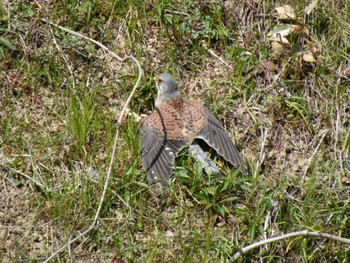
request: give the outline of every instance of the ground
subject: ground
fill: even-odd
[[[350,132],[350,5],[348,1],[286,1],[282,3],[255,0],[239,1],[178,1],[172,0],[150,1],[71,1],[3,1],[0,5],[0,180],[0,262],[41,262],[89,227],[95,215],[103,190],[119,116],[138,76],[137,67],[131,62],[120,62],[94,44],[48,24],[50,21],[100,42],[121,57],[132,55],[139,61],[143,71],[143,77],[128,106],[127,114],[123,117],[111,176],[97,224],[91,231],[55,256],[55,261],[102,262],[161,261],[219,262],[232,261],[232,255],[248,244],[286,233],[305,229],[350,238],[349,204],[350,182],[349,162]],[[248,176],[244,176],[220,159],[216,160],[225,175],[208,176],[184,150],[179,156],[168,193],[157,198],[149,186],[140,161],[138,127],[141,118],[153,111],[156,90],[153,78],[158,72],[169,72],[178,81],[182,94],[187,98],[202,100],[209,110],[220,120],[240,151],[249,170]],[[305,236],[272,243],[250,251],[238,259],[243,262],[348,262],[350,255],[349,245],[333,240]]]

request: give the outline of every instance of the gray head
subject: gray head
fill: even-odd
[[[172,76],[166,73],[161,73],[156,76],[156,84],[158,91],[158,95],[157,100],[169,100],[175,97],[180,96],[180,92],[178,91],[178,87],[177,83],[173,78]]]

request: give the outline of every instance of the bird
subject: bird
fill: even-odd
[[[201,146],[200,140],[202,140],[233,166],[239,167],[242,173],[246,175],[246,169],[242,158],[231,139],[223,127],[213,114],[206,108],[202,102],[195,100],[187,100],[183,98],[178,88],[178,85],[172,76],[166,73],[161,73],[156,76],[157,97],[155,101],[155,108],[153,112],[142,120],[139,127],[139,131],[141,138],[141,148],[140,152],[142,163],[150,184],[160,183],[166,189],[168,189],[170,177],[171,178],[177,154],[185,147],[189,147],[189,151],[200,163],[207,173],[212,174],[221,173],[219,169],[211,159],[206,154]]]

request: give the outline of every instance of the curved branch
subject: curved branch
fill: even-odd
[[[45,19],[41,19],[46,23],[57,28],[74,35],[87,40],[95,44],[112,55],[116,59],[121,62],[128,60],[132,60],[137,66],[138,70],[138,78],[130,94],[125,103],[117,122],[117,128],[113,146],[109,165],[102,193],[97,210],[94,217],[93,221],[87,229],[83,232],[62,246],[58,249],[45,260],[44,263],[48,262],[56,256],[60,252],[92,230],[95,226],[99,217],[100,212],[104,201],[111,173],[115,155],[116,151],[119,134],[119,128],[122,122],[122,119],[125,113],[127,106],[140,83],[142,75],[142,69],[137,59],[132,56],[127,56],[122,58],[117,55],[104,45],[101,43],[88,37],[76,32],[58,25]],[[130,208],[126,202],[118,195],[117,195],[120,200],[127,206]]]
[[[252,244],[243,248],[238,252],[233,255],[233,260],[236,260],[245,253],[257,247],[277,241],[285,239],[292,237],[303,236],[314,237],[318,237],[331,239],[333,240],[342,242],[350,245],[350,239],[348,239],[329,234],[325,233],[317,232],[311,232],[308,230],[304,230],[302,231],[298,231],[286,234],[268,239],[255,243]]]

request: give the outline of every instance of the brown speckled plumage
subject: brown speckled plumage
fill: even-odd
[[[196,138],[203,139],[206,143],[217,151],[223,158],[234,166],[241,165],[242,172],[245,173],[245,171],[242,158],[224,129],[215,117],[205,108],[201,102],[183,99],[177,89],[177,85],[170,75],[164,73],[157,75],[160,81],[158,86],[158,97],[156,101],[156,110],[141,122],[140,130],[142,138],[141,155],[142,162],[151,183],[156,182],[162,182],[163,186],[167,186],[168,181],[171,176],[176,155],[183,148],[191,144]]]

